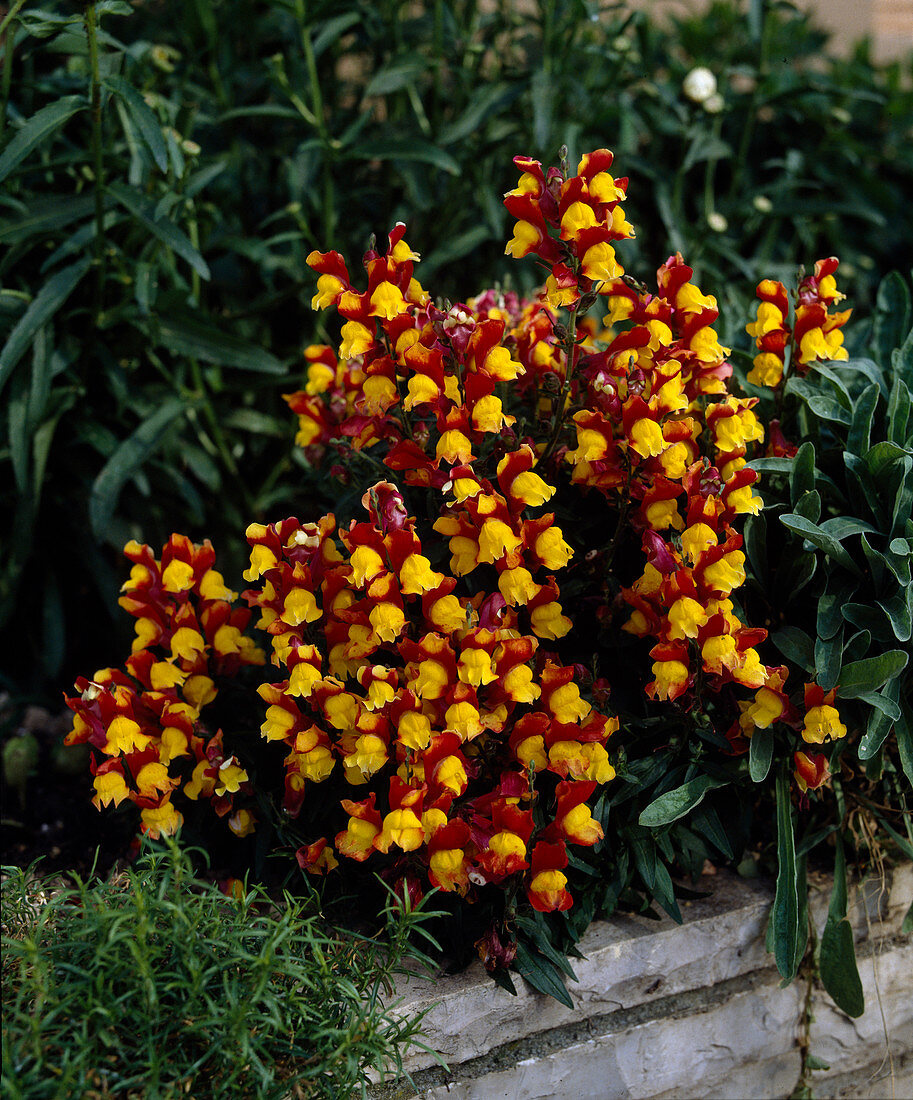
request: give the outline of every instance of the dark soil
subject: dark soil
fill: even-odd
[[[0,726],[3,755],[2,814],[0,818],[0,854],[3,864],[27,867],[38,861],[38,873],[75,872],[84,878],[94,873],[105,877],[117,861],[130,857],[136,830],[135,815],[97,811],[92,802],[92,783],[86,746],[65,747],[62,740],[70,728],[71,711],[54,715],[41,706],[17,705],[0,695]]]

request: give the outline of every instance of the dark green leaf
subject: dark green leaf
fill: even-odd
[[[517,997],[517,991],[512,979],[509,970],[500,968],[490,972],[491,977],[495,984],[512,995]]]
[[[901,718],[895,724],[895,735],[902,769],[912,789],[913,787],[913,707],[908,699],[900,696],[898,700],[901,710]]]
[[[773,754],[774,741],[772,729],[756,727],[751,738],[749,756],[749,772],[752,780],[756,783],[764,782],[768,774]]]
[[[0,353],[0,392],[13,370],[39,331],[55,314],[89,269],[92,261],[88,258],[84,258],[58,272],[47,280],[13,330]]]
[[[427,142],[404,138],[402,139],[383,139],[370,142],[364,142],[349,149],[349,154],[356,159],[372,160],[413,161],[430,164],[454,175],[458,175],[461,170],[458,162],[447,152]]]
[[[791,473],[794,466],[794,459],[783,457],[771,457],[769,458],[758,458],[746,463],[748,467],[760,472]]]
[[[810,852],[819,844],[830,836],[839,826],[837,823],[833,824],[806,834],[796,847],[796,852],[797,858],[806,855]]]
[[[452,122],[443,127],[438,136],[438,143],[444,146],[460,142],[474,133],[482,122],[496,112],[501,111],[522,92],[519,86],[513,87],[503,82],[491,85],[482,83],[475,90],[462,114]]]
[[[695,164],[710,160],[717,160],[729,158],[733,151],[731,146],[721,139],[712,137],[702,132],[698,132],[690,144],[685,156],[681,169],[682,173],[687,173]]]
[[[0,228],[0,244],[7,245],[61,229],[65,226],[92,214],[94,207],[94,195],[84,195],[64,196],[40,200],[36,200],[29,204],[28,210],[17,219],[4,222]]]
[[[537,913],[535,917],[528,917],[518,916],[515,921],[518,928],[526,932],[533,947],[542,954],[572,980],[579,981],[567,957],[555,948],[550,939],[550,931],[541,914]]]
[[[165,217],[156,217],[154,206],[133,189],[117,180],[108,185],[108,190],[120,204],[165,245],[188,263],[205,280],[210,280],[210,271],[204,259],[191,243],[188,237],[172,222]]]
[[[887,476],[890,469],[895,463],[903,460],[907,455],[904,448],[893,442],[881,441],[873,446],[862,458],[871,475],[877,482],[882,480]]]
[[[864,996],[856,962],[852,928],[846,919],[847,901],[846,867],[841,835],[836,833],[834,882],[827,920],[821,940],[819,966],[823,985],[839,1008],[851,1017],[860,1017],[864,1010]]]
[[[794,506],[795,513],[812,522],[817,523],[821,515],[821,498],[819,493],[815,490],[811,490],[802,494]]]
[[[778,773],[776,786],[778,871],[775,897],[770,916],[775,960],[779,972],[786,981],[793,981],[797,968],[796,956],[799,938],[799,905],[797,883],[797,870],[793,828],[788,773],[785,767]]]
[[[879,389],[877,385],[870,383],[859,397],[854,410],[852,422],[847,441],[847,449],[853,453],[862,456],[869,448],[872,422],[879,395]]]
[[[693,814],[691,818],[691,824],[695,830],[710,841],[726,859],[734,859],[734,853],[728,836],[716,811],[705,801]]]
[[[422,269],[423,275],[432,272],[471,253],[485,242],[491,239],[492,235],[488,225],[482,224],[474,227],[448,241],[436,248],[429,254],[423,258]]]
[[[844,698],[855,698],[864,693],[874,691],[881,687],[906,667],[909,657],[904,651],[895,649],[874,657],[849,663],[842,668],[838,681],[838,694]]]
[[[172,352],[225,366],[281,376],[286,373],[285,366],[270,353],[231,334],[189,318],[164,318],[159,327],[159,340]]]
[[[822,396],[806,398],[806,403],[811,411],[817,416],[823,419],[849,426],[851,422],[850,413],[835,399]]]
[[[777,588],[779,596],[784,601],[784,606],[788,606],[795,597],[813,578],[817,569],[818,559],[814,552],[801,549],[786,557],[777,575]]]
[[[58,677],[64,656],[64,646],[66,637],[64,611],[59,582],[56,573],[51,572],[44,582],[44,595],[42,613],[42,639],[41,656],[42,666],[50,678]]]
[[[288,422],[250,408],[237,408],[225,418],[224,423],[227,428],[233,428],[248,432],[280,438],[290,435],[290,426]]]
[[[96,478],[91,491],[89,502],[89,516],[94,535],[100,541],[104,541],[107,528],[124,484],[139,471],[148,458],[156,451],[174,420],[186,412],[188,405],[179,398],[173,397],[168,399],[125,440],[119,445]]]
[[[839,541],[854,534],[876,532],[877,528],[868,522],[851,517],[843,516],[837,516],[820,523],[820,529],[833,538]]]
[[[842,588],[835,592],[831,591],[825,592],[819,601],[817,612],[817,633],[820,638],[826,640],[833,638],[843,624],[843,609],[856,589],[851,586]]]
[[[867,760],[874,756],[879,750],[890,732],[892,725],[892,718],[881,710],[875,710],[870,717],[866,731],[859,743],[858,752],[860,759]]]
[[[904,340],[903,344],[894,350],[891,356],[892,366],[897,377],[903,380],[909,391],[913,389],[913,329],[911,329]]]
[[[371,97],[382,96],[402,89],[416,82],[427,69],[427,62],[419,55],[413,55],[403,58],[396,58],[372,77],[364,91],[364,97]]]
[[[701,802],[709,790],[727,785],[727,781],[703,775],[690,780],[679,787],[660,796],[647,806],[639,815],[638,824],[645,827],[654,828],[671,823],[684,816]]]
[[[911,610],[911,590],[908,585],[904,594],[898,593],[890,599],[885,601],[879,601],[879,605],[890,622],[894,637],[901,642],[908,642],[913,634],[913,610]]]
[[[319,25],[320,29],[313,41],[312,50],[315,58],[319,57],[326,49],[340,38],[346,31],[360,23],[363,17],[361,11],[351,11],[327,20]]]
[[[68,119],[87,106],[86,99],[80,95],[69,95],[58,99],[39,110],[16,131],[9,143],[0,155],[0,183],[39,145],[65,123]]]
[[[797,972],[807,948],[809,931],[808,910],[808,886],[807,863],[806,857],[796,852],[796,880],[798,907],[798,933],[793,962],[793,974]]]
[[[811,671],[814,667],[814,642],[805,632],[798,628],[789,626],[771,634],[771,640],[780,652],[791,661],[807,671]]]
[[[893,350],[899,348],[910,329],[911,319],[910,293],[905,280],[899,272],[894,271],[885,276],[878,288],[873,333],[876,355],[880,363],[887,365]]]
[[[859,358],[834,363],[831,365],[843,371],[855,372],[864,375],[877,385],[884,396],[888,396],[888,387],[885,377],[885,373],[880,366],[870,359],[863,359]]]
[[[815,482],[815,450],[813,442],[806,441],[799,448],[792,461],[793,465],[790,474],[790,490],[791,502],[794,507],[799,498],[805,493],[813,489]]]
[[[903,476],[896,493],[893,512],[891,535],[895,536],[901,534],[913,515],[913,459],[908,455],[903,458]]]
[[[904,382],[898,378],[894,380],[888,405],[888,420],[887,435],[889,440],[903,447],[910,447],[913,442],[910,423],[911,403],[911,397],[910,392]]]
[[[819,548],[849,571],[861,578],[862,574],[858,566],[847,552],[837,540],[825,532],[817,525],[802,517],[793,513],[780,516],[780,522],[790,530],[801,535],[808,541]]]
[[[884,555],[886,563],[902,586],[908,586],[911,582],[911,564],[913,564],[913,554],[910,549],[910,544],[904,538],[894,538],[889,544],[887,553]]]
[[[682,916],[676,900],[672,881],[667,867],[661,860],[657,859],[656,864],[653,891],[654,898],[673,920],[678,924],[682,924]]]
[[[886,689],[887,693],[872,692],[861,694],[858,698],[863,702],[889,716],[893,721],[901,718],[901,709],[899,704],[893,696],[898,694],[899,680],[895,680]]]
[[[871,644],[872,638],[871,632],[867,629],[862,629],[855,634],[845,643],[843,658],[845,665],[861,660],[868,652]]]
[[[844,632],[841,628],[832,638],[828,639],[817,638],[815,645],[815,668],[817,673],[816,678],[819,685],[827,691],[835,687],[841,670],[844,638]]]
[[[518,972],[534,989],[553,998],[570,1009],[574,1008],[573,1002],[565,986],[558,968],[540,954],[533,952],[521,941],[517,946],[517,951],[513,965]]]
[[[111,75],[103,81],[103,85],[120,97],[136,127],[147,146],[158,168],[163,172],[168,171],[168,154],[160,123],[138,90],[121,76]]]
[[[851,415],[841,402],[833,397],[822,393],[822,388],[818,380],[804,379],[794,377],[787,383],[787,392],[797,394],[817,417],[847,425],[851,424]]]
[[[293,120],[301,120],[301,115],[299,111],[289,106],[283,104],[267,103],[253,106],[233,108],[218,115],[216,120],[219,124],[239,118],[273,117]]]

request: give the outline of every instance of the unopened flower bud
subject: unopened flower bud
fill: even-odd
[[[714,232],[721,233],[725,232],[728,228],[728,222],[724,215],[716,211],[712,211],[707,217],[707,224]]]
[[[711,114],[717,114],[723,111],[725,107],[725,101],[722,95],[715,93],[706,98],[703,102],[703,107],[705,111]]]
[[[696,103],[702,104],[717,92],[717,85],[716,76],[707,68],[702,66],[695,68],[688,73],[683,83],[683,91],[687,98]]]

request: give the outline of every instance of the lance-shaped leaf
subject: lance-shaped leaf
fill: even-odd
[[[862,1016],[864,1009],[864,996],[856,962],[852,929],[847,919],[847,893],[846,866],[842,837],[839,831],[835,834],[835,861],[834,882],[827,919],[821,940],[819,965],[822,983],[839,1008],[852,1018]]]
[[[775,898],[770,917],[770,935],[777,968],[782,977],[788,982],[793,981],[798,967],[797,953],[799,938],[799,902],[797,884],[797,867],[788,775],[784,767],[778,774],[776,786],[778,869]]]
[[[684,816],[698,805],[704,798],[708,791],[726,785],[728,781],[705,775],[699,776],[660,796],[647,806],[641,813],[637,822],[642,826],[653,828],[671,823]]]
[[[4,180],[29,154],[49,136],[62,126],[68,119],[87,106],[85,97],[78,95],[70,95],[56,100],[32,115],[14,135],[0,156],[0,183]]]
[[[173,421],[188,409],[188,403],[173,396],[167,400],[125,440],[115,450],[95,480],[89,498],[89,518],[94,535],[100,541],[104,539],[105,530],[112,516],[124,484],[136,473],[159,446]]]

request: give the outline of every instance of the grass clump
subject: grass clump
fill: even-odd
[[[419,1019],[400,1020],[386,995],[407,957],[422,957],[408,945],[410,931],[421,925],[422,915],[401,909],[392,897],[386,913],[390,947],[327,926],[314,903],[286,896],[277,904],[261,889],[243,890],[239,883],[231,897],[194,875],[188,854],[174,844],[146,853],[137,867],[100,884],[77,881],[74,887],[46,892],[32,874],[6,867],[2,887],[2,1093],[7,1098],[232,1096],[265,1098],[365,1096],[368,1068],[386,1066],[401,1073],[403,1052],[419,1031]]]

